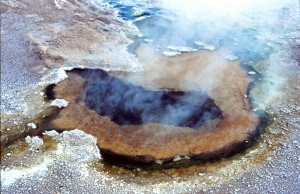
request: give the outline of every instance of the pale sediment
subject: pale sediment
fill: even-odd
[[[49,84],[58,82],[66,78],[62,71],[76,67],[85,68],[87,67],[95,69],[100,68],[110,70],[135,71],[141,71],[142,67],[135,56],[127,52],[127,46],[132,42],[124,35],[127,33],[132,34],[136,33],[136,29],[127,23],[117,18],[111,9],[106,6],[100,7],[85,1],[60,1],[59,3],[50,0],[42,1],[20,1],[11,0],[1,2],[1,90],[6,92],[1,99],[2,125],[10,123],[10,116],[21,122],[27,117],[32,119],[48,105],[43,105],[43,96],[38,95],[43,88]],[[11,76],[12,70],[16,76]]]
[[[9,152],[1,162],[1,172],[5,171],[5,179],[10,180],[1,186],[1,193],[23,193],[44,192],[81,193],[85,192],[94,193],[130,193],[138,191],[142,193],[153,193],[157,192],[166,193],[215,193],[226,192],[230,193],[243,192],[253,193],[258,192],[270,192],[297,193],[299,189],[299,177],[295,169],[299,169],[299,99],[297,95],[299,91],[299,69],[297,65],[290,64],[286,58],[279,62],[274,61],[267,61],[271,70],[278,66],[282,68],[277,78],[287,78],[287,86],[277,91],[282,94],[269,103],[270,111],[275,122],[267,131],[259,145],[241,157],[231,158],[225,165],[219,165],[215,171],[197,170],[194,174],[186,176],[179,181],[179,177],[161,171],[162,178],[157,179],[151,175],[141,179],[138,170],[126,177],[120,169],[115,177],[104,171],[97,172],[89,167],[87,161],[80,160],[86,158],[93,158],[92,153],[96,153],[94,159],[99,160],[98,150],[93,139],[92,144],[92,149],[87,145],[78,146],[82,139],[76,139],[70,147],[67,142],[59,142],[60,149],[54,148],[54,152],[30,152],[25,145],[21,147],[27,154],[19,155],[15,152]],[[28,117],[32,118],[49,104],[42,105],[44,96],[39,94],[43,88],[36,87],[42,76],[49,75],[53,68],[60,68],[61,64],[66,69],[84,67],[90,63],[85,63],[76,57],[72,64],[67,64],[67,59],[61,58],[54,45],[49,47],[49,53],[44,53],[49,45],[42,40],[48,41],[50,37],[43,37],[44,32],[55,38],[56,28],[63,36],[57,35],[57,45],[68,33],[77,38],[78,32],[72,28],[64,34],[61,28],[69,27],[81,20],[84,32],[88,32],[88,28],[85,23],[97,16],[87,14],[95,11],[94,6],[82,1],[18,1],[10,0],[1,2],[1,112],[1,139],[5,133],[13,135],[23,130],[27,124],[18,126],[18,130],[2,128],[4,126],[17,124],[13,121],[23,121]],[[281,11],[289,11],[293,14],[280,22],[294,29],[296,25],[288,22],[289,18],[297,20],[299,14],[296,3],[290,3]],[[54,72],[51,76],[44,77],[43,86],[60,81],[64,79]],[[66,126],[81,125],[82,118],[78,117],[78,120],[74,119],[75,124],[67,124]],[[111,15],[106,18],[100,20],[104,23],[111,21]],[[295,47],[294,58],[299,61],[297,54],[298,47]],[[64,57],[73,57],[72,54],[61,52]],[[86,112],[78,106],[74,106],[74,110]],[[97,117],[87,117],[87,124]],[[160,77],[150,76],[146,79],[156,80]],[[41,134],[44,129],[35,130],[36,135]],[[151,88],[156,87],[145,82],[144,86]],[[100,66],[109,68],[103,60]],[[188,169],[176,169],[179,174]],[[110,26],[110,32],[115,32],[114,26]],[[90,58],[94,55],[83,50]],[[98,68],[97,62],[89,67]],[[222,109],[230,110],[230,107],[222,106]],[[263,91],[264,95],[268,95],[269,90]],[[32,44],[32,40],[42,46]],[[208,94],[213,97],[214,90]],[[172,87],[180,84],[173,82]],[[270,37],[272,42],[279,43]],[[215,50],[207,46],[207,50]],[[283,139],[276,139],[279,135]],[[68,42],[73,40],[67,37]],[[61,49],[67,47],[57,46]],[[28,165],[34,167],[28,169]],[[92,29],[94,24],[89,25]],[[58,22],[68,20],[69,22]],[[84,60],[88,59],[83,55]],[[83,136],[76,132],[76,135]],[[60,25],[57,29],[55,25]],[[54,27],[53,31],[49,27]],[[10,73],[14,71],[14,76]],[[93,51],[98,54],[97,50]]]

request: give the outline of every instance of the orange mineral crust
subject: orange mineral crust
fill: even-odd
[[[75,70],[68,72],[68,78],[55,86],[53,92],[55,98],[62,98],[68,101],[69,105],[60,111],[57,116],[47,124],[47,129],[81,129],[97,138],[103,158],[126,166],[135,165],[151,165],[157,163],[165,163],[176,162],[178,158],[189,158],[193,161],[205,161],[227,156],[242,150],[252,145],[258,134],[258,128],[259,120],[256,114],[250,111],[249,100],[246,96],[249,82],[246,72],[240,68],[238,61],[229,61],[225,60],[226,51],[183,53],[179,56],[173,57],[168,57],[161,55],[148,46],[141,46],[137,51],[138,56],[145,67],[144,72],[138,73],[107,73],[101,70]],[[144,111],[148,106],[149,98],[158,99],[163,99],[163,103],[159,101],[150,102],[151,111]],[[186,114],[181,114],[180,110],[190,110],[191,108],[194,115]],[[125,83],[120,87],[115,87],[118,82]],[[138,96],[143,100],[131,102]],[[137,104],[146,102],[141,107]],[[168,113],[167,117],[160,112]],[[139,91],[144,90],[138,94],[133,93]],[[117,97],[109,101],[112,96]],[[177,122],[177,120],[184,120],[184,122]]]

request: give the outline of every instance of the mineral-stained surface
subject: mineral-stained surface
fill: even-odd
[[[169,58],[157,53],[147,46],[142,46],[137,50],[138,56],[145,65],[145,72],[119,75],[112,76],[102,71],[96,70],[76,70],[68,72],[68,78],[52,88],[55,98],[62,98],[70,102],[68,106],[59,112],[57,116],[45,125],[50,129],[66,129],[79,128],[97,137],[99,146],[104,159],[130,167],[134,165],[154,165],[158,162],[168,163],[177,158],[190,158],[197,161],[205,161],[226,156],[233,153],[243,150],[251,145],[257,137],[259,120],[256,114],[250,111],[249,99],[244,96],[247,92],[249,80],[245,71],[240,68],[238,62],[228,61],[219,52],[203,52],[183,54],[175,58]],[[164,92],[159,89],[173,89],[169,92]],[[207,75],[206,68],[210,68],[211,75]],[[208,94],[200,93],[203,87]],[[195,92],[187,92],[194,88]],[[182,93],[173,91],[188,91]],[[209,60],[211,65],[206,65]],[[149,89],[143,89],[141,86]],[[136,86],[132,83],[140,85]]]
[[[125,173],[123,169],[97,163],[101,168],[96,171],[89,162],[102,160],[99,154],[99,141],[89,135],[78,130],[73,130],[60,133],[53,131],[41,135],[47,128],[32,120],[38,113],[43,112],[50,103],[44,100],[43,88],[49,84],[57,83],[67,77],[63,69],[80,68],[96,68],[126,71],[136,71],[142,69],[133,55],[127,52],[127,46],[130,40],[123,35],[134,29],[113,15],[113,10],[101,6],[103,1],[93,0],[6,0],[0,2],[1,30],[1,193],[156,193],[298,193],[300,189],[299,168],[300,143],[299,122],[300,108],[299,89],[300,78],[299,67],[299,40],[299,5],[297,1],[282,0],[283,6],[276,3],[269,4],[265,7],[254,7],[263,10],[263,14],[246,15],[245,19],[239,24],[258,33],[257,39],[265,40],[274,50],[272,55],[262,63],[258,61],[252,61],[251,65],[264,79],[255,83],[254,101],[263,106],[275,123],[267,128],[257,144],[244,154],[222,160],[220,164],[212,163],[190,167],[155,171],[152,175],[138,169]],[[171,88],[175,91],[190,91],[196,85],[209,96],[222,111],[223,119],[233,123],[230,131],[214,139],[226,144],[223,139],[240,133],[240,139],[248,135],[234,128],[239,124],[231,115],[237,117],[250,113],[236,107],[249,107],[247,96],[240,98],[241,94],[231,95],[236,88],[231,73],[237,72],[233,61],[229,67],[221,65],[217,70],[212,65],[206,68],[212,74],[217,74],[220,78],[220,82],[214,90],[206,90],[211,83],[208,74],[202,74],[198,78],[199,71],[187,72],[195,81],[186,79],[178,81],[178,71],[174,71],[173,61],[192,55],[198,56],[197,52],[167,60],[169,64],[167,69],[148,63],[146,72],[123,78],[148,90],[159,91],[163,88]],[[90,127],[90,122],[106,124],[107,118],[98,121],[95,111],[82,108],[85,104],[78,97],[67,99],[71,106],[60,111],[61,120],[55,119],[56,126],[63,124],[67,127],[80,126],[87,131],[92,131],[101,127]],[[152,55],[141,49],[137,52],[143,61],[157,61]],[[59,92],[72,94],[71,88],[84,88],[71,82],[67,90]],[[242,86],[249,86],[240,80],[244,76],[237,76],[240,81],[238,85],[242,94],[247,90]],[[7,137],[12,137],[13,144],[4,149]],[[265,8],[274,7],[279,7],[270,14],[265,14]],[[204,62],[211,57],[204,54],[200,61]],[[286,48],[291,40],[293,52]],[[209,46],[205,49],[214,51],[220,49]],[[29,122],[36,124],[37,128],[28,127]],[[185,71],[181,70],[180,76],[187,78]],[[251,22],[254,17],[259,21],[259,25]],[[266,27],[271,29],[272,33],[265,33]],[[43,145],[36,143],[43,138]],[[192,169],[194,173],[183,175]],[[69,72],[70,77],[79,76]],[[229,93],[224,87],[233,89]],[[156,138],[150,137],[150,144]],[[246,42],[239,37],[242,45]],[[231,39],[235,44],[239,39]],[[83,117],[74,113],[86,114]],[[205,14],[206,19],[211,14]],[[222,17],[222,23],[227,20]],[[194,132],[201,130],[190,129]],[[180,29],[187,29],[180,25]],[[255,44],[251,44],[250,51]],[[291,58],[297,61],[294,64]],[[56,127],[57,132],[62,130]],[[181,159],[176,156],[174,160]],[[115,140],[121,139],[114,136]],[[170,52],[171,55],[178,52]],[[71,109],[75,111],[71,115]]]
[[[82,67],[99,68],[129,71],[141,71],[142,67],[135,56],[127,51],[127,47],[132,41],[125,36],[126,33],[135,34],[136,30],[133,26],[117,18],[113,11],[107,7],[102,3],[103,6],[94,4],[83,0],[70,0],[66,1],[54,0],[37,1],[21,0],[10,0],[6,1],[1,1],[1,90],[6,92],[1,97],[1,120],[7,124],[12,116],[15,121],[21,122],[25,118],[32,119],[45,108],[45,102],[43,105],[43,95],[39,95],[41,90],[47,85],[53,83],[57,83],[66,77],[63,69],[71,69],[75,67]]]

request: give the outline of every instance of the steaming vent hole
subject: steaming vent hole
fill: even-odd
[[[170,90],[166,91],[151,91],[124,81],[101,70],[85,70],[81,75],[87,79],[84,97],[85,104],[91,109],[95,110],[100,116],[108,116],[112,121],[121,126],[126,125],[140,125],[148,123],[158,123],[182,127],[187,127],[197,129],[211,120],[218,118],[222,118],[222,112],[220,109],[208,95],[202,92],[191,91],[187,92]]]

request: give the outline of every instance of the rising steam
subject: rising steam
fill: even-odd
[[[213,100],[205,94],[200,92],[195,92],[159,91],[154,91],[146,90],[140,87],[125,82],[100,70],[96,71],[88,70],[83,72],[82,74],[87,80],[87,85],[85,91],[85,102],[88,107],[95,110],[99,114],[103,116],[108,116],[111,120],[120,125],[140,125],[148,123],[162,123],[168,125],[172,125],[197,129],[211,120],[216,118],[220,118],[222,111],[215,105]]]

